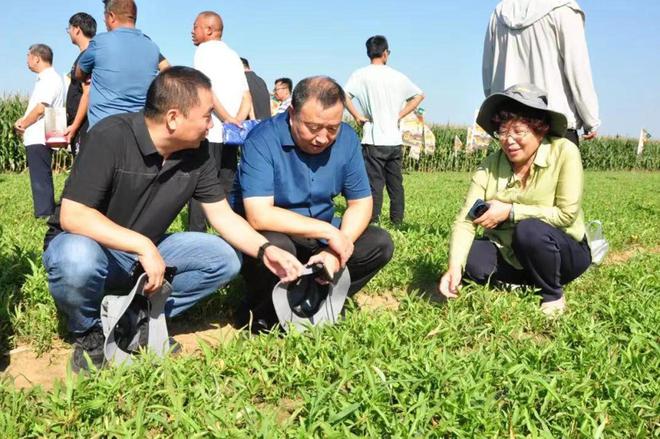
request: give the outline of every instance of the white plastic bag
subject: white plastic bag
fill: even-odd
[[[67,146],[68,142],[64,134],[67,128],[66,119],[66,111],[64,107],[45,107],[44,121],[46,145],[52,148],[62,148]]]
[[[587,223],[586,228],[586,234],[592,257],[592,264],[600,265],[604,259],[609,249],[609,245],[604,236],[601,222],[597,220],[594,220]]]

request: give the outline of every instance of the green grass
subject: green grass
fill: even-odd
[[[449,228],[470,180],[467,173],[406,175],[407,217],[405,226],[390,230],[397,246],[394,260],[369,284],[364,295],[392,294],[401,302],[398,310],[364,311],[351,304],[346,320],[339,325],[301,335],[242,337],[218,347],[205,346],[199,356],[178,358],[160,363],[145,357],[134,367],[102,371],[88,378],[71,378],[48,393],[38,388],[19,392],[0,380],[0,437],[174,436],[265,437],[623,437],[660,437],[660,253],[659,199],[660,173],[588,173],[584,205],[587,219],[602,219],[616,262],[593,268],[567,288],[568,314],[555,321],[544,319],[538,311],[538,298],[529,294],[515,294],[472,286],[465,287],[459,299],[444,305],[423,297],[445,266]],[[25,175],[0,175],[1,231],[0,244],[0,329],[6,346],[20,340],[46,350],[58,330],[58,322],[39,258],[45,224],[32,220],[28,181]],[[216,320],[230,313],[242,288],[239,281],[190,313],[189,320]],[[173,227],[181,228],[181,217]]]

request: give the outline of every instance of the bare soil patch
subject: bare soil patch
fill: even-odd
[[[63,380],[66,376],[67,367],[73,347],[58,340],[54,342],[54,348],[50,351],[39,356],[28,346],[20,346],[10,352],[9,366],[0,375],[4,377],[9,377],[17,389],[28,388],[39,385],[48,390],[52,389],[56,381]],[[215,346],[226,343],[236,337],[239,331],[228,324],[223,325],[217,324],[207,324],[204,330],[187,331],[184,323],[174,322],[170,328],[170,332],[182,346],[183,355],[195,355],[200,351],[199,344],[200,340],[210,345]]]
[[[356,302],[361,310],[369,311],[386,310],[395,311],[399,309],[400,303],[398,299],[390,292],[384,292],[378,295],[358,294],[355,298]]]
[[[605,258],[604,263],[606,265],[616,265],[625,263],[632,258],[642,253],[654,254],[660,254],[660,246],[652,247],[644,247],[640,245],[635,245],[635,246],[619,251],[609,252]]]

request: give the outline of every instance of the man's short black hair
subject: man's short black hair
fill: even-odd
[[[304,104],[311,98],[318,100],[321,104],[323,109],[330,108],[338,103],[345,104],[345,93],[340,85],[332,78],[325,76],[314,76],[302,80],[298,82],[293,92],[291,105],[296,112],[300,111]]]
[[[389,48],[387,40],[384,36],[380,35],[376,35],[369,38],[366,43],[367,54],[370,59],[378,58],[382,56]]]
[[[43,61],[51,65],[52,65],[53,61],[53,52],[51,48],[47,45],[43,44],[34,44],[30,46],[28,50],[30,54],[39,57]]]
[[[291,79],[290,78],[282,77],[284,78],[279,78],[275,80],[275,84],[276,86],[278,82],[279,83],[286,85],[290,93],[292,92],[293,87],[293,83]]]
[[[244,67],[249,69],[250,67],[249,62],[246,58],[240,57],[241,61]]]
[[[167,111],[174,108],[180,110],[186,118],[189,113],[190,109],[200,104],[199,91],[201,89],[211,90],[211,81],[205,74],[193,68],[182,66],[174,66],[159,74],[152,82],[148,90],[144,112],[145,117],[151,119],[158,119],[165,115]]]
[[[69,25],[72,26],[78,27],[87,38],[93,38],[96,34],[97,27],[97,23],[95,19],[90,15],[84,12],[80,12],[73,15],[69,20]]]

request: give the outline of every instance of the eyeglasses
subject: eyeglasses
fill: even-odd
[[[288,87],[275,87],[273,90],[273,92],[277,92],[278,90],[282,90],[287,89],[288,91]]]
[[[520,141],[524,139],[531,131],[527,130],[514,130],[508,129],[510,130],[501,130],[494,133],[495,138],[501,141],[505,141],[509,137],[513,138],[515,142],[516,141]]]

